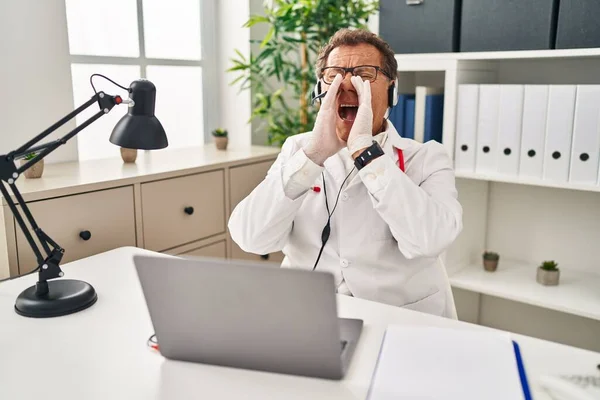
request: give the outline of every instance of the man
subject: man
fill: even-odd
[[[462,229],[462,209],[458,201],[451,161],[443,146],[436,142],[421,143],[401,137],[386,117],[389,89],[395,82],[397,64],[390,46],[374,34],[361,30],[340,30],[320,52],[316,68],[322,89],[327,91],[319,110],[313,131],[288,138],[266,178],[233,211],[228,225],[232,238],[244,251],[261,254],[282,250],[286,257],[281,266],[328,271],[334,274],[338,293],[349,295],[442,316],[455,317],[454,304],[446,273],[439,256],[455,239]]]

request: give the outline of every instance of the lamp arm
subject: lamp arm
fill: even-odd
[[[17,169],[18,174],[22,173],[39,161],[65,143],[103,115],[108,113],[114,106],[123,103],[122,97],[108,95],[103,92],[97,92],[92,98],[45,130],[35,137],[14,151],[7,154],[8,162],[21,158],[27,154],[38,151],[40,151],[36,156]],[[64,136],[54,141],[34,147],[33,146],[80,113],[96,102],[100,105],[100,111]]]
[[[108,112],[115,106],[123,102],[122,97],[108,95],[103,92],[98,92],[88,101],[64,117],[19,148],[5,155],[0,157],[0,192],[5,199],[28,243],[35,255],[38,263],[39,279],[36,285],[36,295],[43,295],[48,293],[48,287],[47,280],[56,278],[64,275],[59,265],[65,251],[39,227],[22,196],[15,183],[18,177],[36,163],[65,143],[74,136]],[[100,111],[61,138],[38,146],[33,146],[46,137],[68,121],[96,102],[100,104]],[[41,251],[31,234],[19,209],[7,190],[6,185],[10,188],[25,217],[43,248],[45,255]],[[32,152],[38,153],[24,164],[17,168],[14,161]]]

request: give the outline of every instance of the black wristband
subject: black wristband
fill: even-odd
[[[383,150],[380,146],[378,142],[374,141],[373,140],[373,144],[367,148],[357,156],[354,162],[358,170],[362,169],[365,166],[371,161],[376,158],[384,154]]]

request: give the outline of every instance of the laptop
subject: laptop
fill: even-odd
[[[344,377],[362,331],[363,321],[355,319],[339,319],[337,313],[334,277],[331,273],[269,266],[257,263],[207,258],[181,258],[162,256],[135,255],[134,262],[153,325],[161,354],[168,359],[288,374],[339,380]]]

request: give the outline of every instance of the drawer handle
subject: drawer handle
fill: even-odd
[[[86,230],[79,232],[79,236],[85,241],[89,240],[91,237],[91,232],[87,230]]]
[[[268,260],[269,258],[269,254],[264,254],[260,256],[263,260]]]
[[[194,208],[190,206],[191,207],[186,207],[184,208],[184,212],[189,215],[192,215],[194,212]]]

